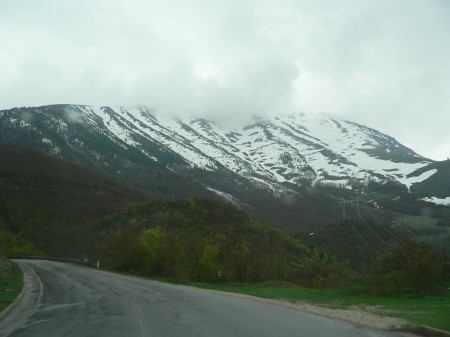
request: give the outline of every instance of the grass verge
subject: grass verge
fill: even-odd
[[[1,259],[0,264],[1,268],[0,269],[0,313],[8,307],[17,297],[21,293],[23,286],[23,275],[22,271],[19,266],[15,263],[5,259]]]
[[[239,293],[265,298],[293,300],[303,301],[312,304],[333,308],[348,308],[356,305],[360,307],[370,306],[370,311],[380,315],[402,318],[417,326],[424,325],[448,331],[450,331],[450,294],[439,296],[424,296],[396,295],[384,296],[365,294],[356,294],[344,289],[309,289],[287,284],[241,284],[219,285],[213,284],[195,283],[194,286],[216,290]]]

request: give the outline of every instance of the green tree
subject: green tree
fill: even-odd
[[[218,272],[221,268],[219,262],[220,253],[220,249],[219,245],[215,244],[206,244],[204,248],[201,256],[199,261],[200,277],[200,281],[217,282],[218,280]]]
[[[309,287],[320,288],[329,285],[336,285],[353,277],[354,272],[350,269],[348,265],[344,263],[337,263],[334,258],[330,257],[324,252],[319,249],[315,248],[307,255],[300,257],[291,264],[291,280],[296,283]]]
[[[375,265],[376,279],[378,285],[378,289],[384,292],[401,291],[423,293],[429,293],[434,291],[443,278],[443,270],[444,262],[439,253],[430,246],[424,243],[420,243],[410,238],[404,238],[403,240],[391,246],[380,256]]]
[[[0,230],[0,255],[11,256],[27,256],[42,255],[44,254],[37,249],[32,243],[25,239],[9,231],[5,230]]]
[[[139,249],[138,240],[136,236],[130,229],[121,228],[111,232],[108,236],[103,245],[103,257],[106,264],[114,269],[121,271],[136,271],[142,269],[141,258],[141,253]]]
[[[156,228],[147,229],[142,232],[139,238],[139,247],[142,258],[142,271],[147,274],[154,275],[161,272],[164,268],[162,265],[162,261],[161,256],[163,232],[161,231],[160,227],[154,227]]]
[[[240,282],[247,281],[249,278],[249,274],[251,255],[251,245],[247,242],[243,242],[240,246],[236,247],[234,258],[234,275],[236,280]]]

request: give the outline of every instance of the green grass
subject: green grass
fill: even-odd
[[[0,275],[0,313],[4,310],[15,300],[22,290],[23,286],[23,275],[22,271],[19,266],[15,263],[13,263],[10,271],[7,274],[6,272]]]
[[[195,286],[223,291],[241,293],[264,298],[295,300],[299,300],[318,305],[334,308],[346,308],[355,305],[370,305],[377,314],[388,316],[402,318],[414,325],[425,325],[444,330],[450,331],[450,295],[434,296],[424,296],[398,295],[384,296],[365,294],[358,294],[348,289],[344,290],[328,289],[309,289],[287,284],[264,284],[240,284],[228,285],[194,284]]]
[[[401,215],[396,218],[397,223],[401,225],[411,226],[410,227],[416,230],[424,230],[438,228],[439,219],[428,216],[423,216],[405,215]]]
[[[396,193],[388,193],[378,192],[374,192],[366,195],[366,196],[362,198],[367,201],[383,201],[390,200],[394,199],[397,195]]]
[[[396,218],[396,222],[401,226],[412,231],[412,234],[415,239],[420,242],[424,242],[450,255],[450,247],[448,243],[450,242],[450,231],[442,226],[439,225],[440,220],[429,216],[402,215]]]

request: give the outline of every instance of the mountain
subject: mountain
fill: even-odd
[[[10,255],[32,255],[41,252],[55,256],[67,257],[90,253],[95,242],[94,235],[104,226],[102,222],[107,218],[124,212],[132,207],[152,200],[148,195],[122,185],[105,175],[59,158],[52,157],[35,150],[0,144],[0,253],[5,248]]]
[[[17,145],[31,148],[103,171],[132,187],[147,191],[158,197],[179,197],[192,196],[221,198],[246,210],[262,219],[292,232],[306,231],[318,224],[328,224],[342,219],[343,201],[374,193],[405,198],[414,203],[413,209],[423,209],[425,203],[416,200],[422,198],[439,202],[450,197],[448,175],[449,162],[435,162],[421,156],[399,143],[393,138],[368,127],[348,121],[335,119],[325,115],[309,115],[303,114],[269,119],[259,118],[249,124],[226,128],[206,119],[181,120],[158,114],[144,107],[129,108],[121,107],[96,107],[81,105],[52,105],[39,107],[13,109],[0,111],[0,143]],[[383,217],[392,220],[395,216],[389,212],[402,212],[398,208],[387,203]],[[361,207],[379,207],[365,197],[366,203],[361,202]],[[388,190],[396,195],[382,193]]]
[[[370,224],[363,221],[347,221],[321,229],[314,234],[297,241],[282,231],[251,218],[244,212],[224,202],[189,197],[182,200],[169,201],[151,199],[147,194],[122,186],[105,175],[71,162],[44,154],[38,151],[0,144],[0,268],[9,273],[1,256],[20,256],[41,255],[82,260],[87,264],[94,265],[101,260],[101,266],[124,272],[188,282],[192,281],[213,283],[236,282],[289,282],[308,287],[338,287],[362,278],[356,272],[367,274],[381,257],[398,243],[398,231],[381,224]],[[404,250],[421,253],[405,257],[420,262],[430,271],[430,265],[440,273],[446,262],[424,244],[410,244],[410,240],[402,242]],[[424,280],[429,288],[442,280],[438,274]],[[389,282],[381,282],[382,287],[365,278],[370,286],[370,290],[377,289],[384,291]],[[408,291],[423,291],[421,283],[415,288],[399,283]],[[379,270],[376,277],[391,280],[392,275]],[[420,256],[427,258],[424,263]]]
[[[117,183],[107,176],[62,159],[49,156],[37,151],[6,145],[0,145],[0,272],[4,263],[2,256],[41,255],[77,259],[102,260],[102,265],[125,271],[132,269],[136,272],[176,278],[217,281],[217,270],[224,270],[224,277],[231,280],[252,280],[264,278],[275,279],[280,276],[280,268],[287,269],[287,258],[292,259],[308,255],[308,249],[281,231],[250,218],[247,214],[224,202],[191,198],[175,201],[154,200],[145,194]],[[158,240],[158,248],[151,246]]]

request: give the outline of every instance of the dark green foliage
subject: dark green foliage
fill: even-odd
[[[18,265],[5,258],[0,254],[0,313],[14,301],[21,291],[23,286],[23,273]]]
[[[0,255],[9,256],[39,256],[44,254],[39,250],[29,241],[23,238],[17,234],[15,234],[7,230],[1,229],[0,225]]]
[[[186,281],[225,282],[289,281],[311,287],[339,286],[355,276],[352,268],[364,273],[371,269],[372,263],[392,242],[392,231],[380,221],[348,220],[318,231],[312,236],[303,236],[303,244],[279,230],[259,222],[232,206],[218,201],[189,197],[179,201],[154,201],[149,196],[122,186],[106,177],[86,168],[30,150],[0,146],[0,249],[7,255],[50,255],[57,257],[100,260],[101,264],[117,270]],[[380,278],[402,282],[406,290],[431,289],[420,279],[417,271],[425,268],[422,262],[416,269],[397,270],[379,269]],[[299,200],[288,200],[287,205],[302,204]],[[406,283],[405,276],[415,278],[413,283]],[[361,215],[370,210],[361,208]],[[427,271],[432,276],[435,268]]]
[[[91,261],[101,260],[102,264],[121,271],[131,271],[147,275],[162,276],[180,280],[194,280],[207,282],[278,280],[294,279],[302,283],[301,277],[292,275],[294,261],[311,254],[307,248],[280,231],[249,218],[245,213],[219,201],[197,199],[189,197],[182,201],[160,201],[150,202],[148,196],[121,186],[106,177],[77,165],[30,150],[4,146],[0,146],[0,245],[6,255],[47,255],[70,258],[87,259]]]
[[[445,279],[445,261],[442,256],[430,246],[408,238],[403,238],[402,240],[386,249],[378,259],[375,266],[376,278],[378,289],[384,292],[414,292],[424,294],[428,294],[434,292],[439,284]]]
[[[104,252],[106,261],[113,266],[117,265],[113,252],[122,251],[123,249],[113,248],[119,234],[125,237],[132,231],[123,232],[127,228],[134,228],[134,236],[139,247],[136,255],[140,261],[140,267],[132,269],[146,274],[163,276],[180,279],[207,281],[213,282],[219,281],[218,272],[221,271],[224,279],[242,281],[274,277],[281,262],[271,256],[277,254],[295,254],[301,247],[280,231],[254,221],[242,212],[228,205],[215,201],[189,198],[184,201],[176,202],[156,202],[129,211],[126,217],[120,219],[120,227],[109,234],[105,240]],[[131,244],[124,242],[124,248]]]
[[[382,223],[360,219],[344,220],[337,224],[330,225],[322,229],[317,230],[312,236],[305,236],[304,241],[308,243],[311,247],[317,247],[328,252],[340,262],[348,262],[352,269],[364,274],[370,273],[373,262],[381,252],[392,242],[396,240],[397,236],[396,232]]]
[[[295,283],[317,287],[338,284],[352,275],[348,268],[338,263],[318,249],[311,250],[280,231],[251,219],[244,213],[226,204],[215,201],[189,198],[184,201],[172,202],[156,202],[130,210],[125,217],[120,217],[120,227],[106,235],[102,251],[105,264],[126,271],[132,270],[140,274],[166,277],[178,280],[212,282],[255,282],[267,280],[288,280]]]
[[[138,238],[129,228],[115,230],[109,233],[108,237],[101,249],[107,257],[109,267],[115,270],[122,271],[133,271],[140,263],[141,257],[139,253]]]
[[[0,244],[7,255],[33,255],[41,251],[57,257],[78,257],[83,254],[91,254],[95,241],[94,232],[98,231],[102,224],[101,220],[107,216],[125,210],[131,203],[148,199],[146,195],[122,186],[100,174],[57,158],[46,156],[36,151],[0,145]]]
[[[362,219],[354,220],[347,220],[335,225],[331,225],[324,229],[316,232],[311,236],[307,236],[302,239],[309,243],[310,247],[318,247],[327,252],[339,262],[347,263],[350,268],[370,278],[374,276],[376,283],[372,288],[366,290],[371,291],[375,290],[382,293],[398,292],[415,293],[429,293],[436,290],[446,278],[446,273],[448,262],[444,250],[438,250],[422,242],[414,241],[413,236],[417,235],[411,228],[412,220],[420,217],[404,216],[405,221],[410,225],[404,226],[397,218],[395,226],[390,226],[381,222],[367,221]],[[438,222],[438,220],[431,218],[426,218],[430,221]]]
[[[342,263],[337,263],[334,258],[331,257],[317,248],[312,250],[310,254],[297,259],[292,265],[291,277],[291,281],[307,287],[321,288],[327,286],[335,287],[340,286],[353,278],[356,274],[349,266],[348,264]]]
[[[423,202],[417,202],[417,196],[411,197],[405,186],[391,181],[380,184],[372,182],[367,186],[359,180],[347,176],[352,182],[353,190],[328,186],[320,183],[311,185],[316,173],[308,165],[298,172],[291,173],[292,183],[284,183],[293,192],[281,198],[269,189],[256,185],[245,178],[218,164],[217,170],[206,170],[195,168],[179,155],[156,141],[143,137],[138,133],[130,133],[129,138],[140,145],[136,147],[113,135],[105,126],[102,118],[93,114],[85,114],[82,110],[91,108],[86,106],[64,105],[52,105],[40,107],[18,108],[0,111],[0,143],[17,145],[35,149],[77,163],[98,169],[128,186],[148,192],[159,198],[184,198],[190,196],[201,198],[221,198],[205,187],[228,194],[242,202],[241,206],[251,215],[262,221],[273,225],[295,235],[300,235],[341,220],[341,207],[338,199],[353,199],[361,196],[357,191],[369,192],[368,198],[383,195],[387,197],[379,202],[382,209],[372,210],[385,222],[389,221],[399,213],[420,215],[424,208],[429,208],[447,224],[450,220],[450,213]],[[392,139],[375,131],[355,124],[363,132],[370,132],[381,146],[371,150],[371,154],[391,161],[414,162],[426,160]],[[426,191],[425,197],[437,190],[441,196],[447,196],[449,185],[448,163],[431,163],[428,169],[440,166],[438,172],[430,178],[421,183],[413,185],[413,191]],[[104,107],[104,113],[109,114],[113,122],[126,127],[128,122],[112,112],[109,108]],[[344,163],[351,164],[337,153],[323,151],[332,160],[338,160]],[[282,153],[279,159],[289,166],[293,159]],[[258,123],[249,127],[265,129],[265,123]],[[205,128],[211,127],[207,121],[200,121]],[[327,176],[326,179],[341,179],[342,177]],[[155,120],[152,116],[151,111],[147,111],[149,118]],[[367,171],[368,178],[376,174]],[[419,175],[422,171],[418,170],[411,175]],[[233,138],[233,133],[229,133],[226,137]],[[396,170],[392,169],[389,174],[395,174]],[[386,179],[382,174],[377,178]],[[266,133],[267,139],[272,136]],[[96,191],[99,195],[104,192]],[[182,127],[189,129],[188,125]]]
[[[445,198],[450,196],[450,160],[444,160],[446,161],[435,162],[429,165],[410,174],[409,176],[418,176],[423,173],[429,170],[434,169],[438,171],[427,179],[419,183],[416,183],[411,186],[411,192],[412,192],[419,197],[429,197],[433,196],[439,198]]]
[[[406,187],[398,182],[394,181],[389,181],[389,180],[382,183],[374,181],[370,181],[368,184],[367,188],[370,193],[382,193],[394,196],[394,197],[399,195],[403,196],[408,194],[408,191]]]

